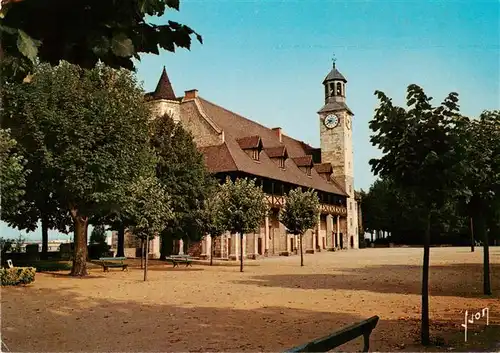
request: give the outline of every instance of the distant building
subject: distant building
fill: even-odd
[[[268,128],[211,102],[201,97],[196,89],[186,91],[183,97],[177,97],[164,67],[155,91],[146,95],[154,116],[168,114],[192,133],[198,147],[203,154],[207,168],[222,180],[228,176],[234,179],[240,177],[256,178],[258,184],[262,186],[272,211],[271,215],[262,220],[261,228],[256,233],[244,234],[243,255],[250,258],[261,256],[286,255],[297,253],[298,237],[286,233],[284,225],[279,222],[278,215],[286,193],[297,186],[312,188],[318,193],[321,204],[320,221],[316,229],[308,231],[304,237],[304,249],[309,253],[324,250],[358,248],[358,219],[360,215],[354,193],[352,129],[353,114],[346,104],[346,79],[334,66],[323,81],[324,89],[324,105],[320,108],[316,122],[319,126],[320,148],[316,148],[286,135],[280,127]],[[239,236],[227,234],[217,240],[215,252],[217,257],[234,259],[239,257]],[[211,240],[208,235],[197,248],[195,255],[206,256],[210,253]],[[182,253],[182,246],[177,245]],[[154,248],[159,249],[158,243]]]

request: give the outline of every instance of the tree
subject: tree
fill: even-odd
[[[222,213],[224,228],[228,230],[231,234],[240,234],[240,272],[243,272],[243,241],[245,233],[254,232],[259,228],[267,212],[267,205],[265,201],[265,196],[262,187],[255,186],[255,180],[250,180],[246,178],[238,179],[234,182],[228,177],[225,183],[220,186],[221,204]]]
[[[16,113],[6,117],[15,128],[17,136],[28,135],[35,141],[51,175],[51,191],[57,207],[69,211],[74,227],[75,252],[71,274],[75,276],[86,276],[87,234],[89,218],[113,212],[122,208],[123,195],[129,183],[137,178],[144,169],[154,168],[154,159],[148,144],[149,139],[147,125],[151,114],[143,98],[144,93],[130,72],[125,70],[113,70],[101,64],[89,71],[64,62],[55,67],[43,65],[38,66],[30,83],[16,83],[24,97]],[[27,159],[37,158],[37,154],[28,156]]]
[[[96,225],[91,232],[90,241],[91,244],[99,244],[106,243],[106,234],[105,227],[102,225]]]
[[[17,142],[12,138],[9,130],[0,129],[0,184],[1,206],[1,212],[2,220],[4,220],[5,214],[12,214],[22,205],[23,201],[22,197],[25,193],[26,182],[26,178],[30,171],[25,168],[26,160],[14,151]]]
[[[371,137],[372,144],[382,150],[382,158],[369,160],[373,172],[377,175],[390,178],[398,187],[411,193],[426,211],[424,242],[422,289],[421,341],[425,345],[429,345],[429,303],[428,290],[431,223],[436,211],[442,208],[446,202],[459,188],[460,172],[463,168],[464,151],[457,135],[457,127],[463,123],[458,114],[458,94],[450,93],[439,107],[432,107],[431,100],[418,85],[411,84],[407,91],[407,109],[393,105],[391,99],[379,91],[374,92],[381,101],[369,126],[374,133]]]
[[[313,191],[308,191],[304,192],[299,188],[290,191],[286,197],[284,206],[280,211],[279,218],[281,223],[283,223],[290,234],[299,235],[300,239],[300,244],[301,266],[304,266],[303,259],[303,234],[309,229],[313,228],[318,223],[319,209],[320,206],[317,194]]]
[[[208,198],[205,201],[203,209],[201,213],[201,217],[203,233],[210,235],[211,239],[211,244],[210,265],[213,266],[213,259],[215,252],[215,242],[216,238],[220,238],[224,233],[226,231],[224,223],[224,215],[222,205],[221,195],[218,188],[216,189],[214,188],[212,195]]]
[[[214,182],[206,169],[203,156],[198,150],[192,136],[180,123],[176,124],[170,116],[165,114],[152,120],[150,125],[151,137],[151,146],[158,158],[156,169],[156,176],[168,191],[171,199],[172,208],[175,215],[174,219],[168,223],[162,233],[161,256],[162,260],[169,255],[169,248],[172,244],[173,239],[183,239],[187,241],[199,241],[204,234],[199,221],[200,212]]]
[[[18,0],[2,0],[0,10],[0,33],[2,40],[0,51],[0,61],[4,56],[22,59],[11,62],[19,69],[23,71],[30,68],[29,63],[34,63],[37,57],[42,61],[56,65],[62,60],[90,69],[94,67],[99,61],[110,67],[134,69],[133,59],[140,59],[139,53],[159,54],[159,48],[174,52],[177,47],[190,49],[191,38],[193,34],[201,44],[203,38],[189,27],[172,21],[160,24],[149,22],[151,18],[163,16],[165,12],[171,9],[179,10],[179,0],[138,0],[122,2],[108,0],[102,1],[80,0],[70,1],[50,0],[40,1]]]
[[[463,125],[461,132],[462,136],[466,141],[465,145],[467,150],[466,158],[467,162],[463,178],[464,183],[469,192],[466,199],[468,214],[471,218],[473,225],[471,230],[475,236],[482,240],[484,249],[483,254],[483,291],[485,295],[492,295],[490,277],[488,224],[494,219],[500,204],[500,110],[495,111],[484,111],[478,119],[467,119],[467,123]]]
[[[166,190],[155,176],[141,177],[135,182],[130,185],[129,192],[129,197],[134,199],[134,202],[127,205],[125,209],[133,221],[134,225],[132,229],[133,234],[140,238],[144,249],[144,244],[146,245],[145,252],[144,281],[147,281],[149,241],[160,233],[165,226],[174,216],[170,206],[169,196]]]

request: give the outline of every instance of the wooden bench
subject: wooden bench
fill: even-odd
[[[109,272],[109,268],[113,267],[122,268],[122,271],[128,270],[128,264],[124,264],[124,260],[128,259],[126,257],[102,257],[98,259],[101,263],[104,272]]]
[[[191,262],[193,260],[191,256],[187,255],[173,255],[171,256],[166,258],[166,261],[174,263],[173,264],[173,266],[174,268],[180,264],[178,263],[185,263],[186,265],[186,267],[191,266],[192,266]]]
[[[372,331],[378,323],[379,317],[374,315],[373,317],[358,323],[346,327],[327,336],[320,338],[299,346],[286,350],[286,352],[327,352],[352,340],[363,335],[364,343],[363,352],[369,352],[369,338]]]

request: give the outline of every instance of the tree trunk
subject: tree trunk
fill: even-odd
[[[80,216],[77,209],[72,209],[71,213],[74,224],[74,247],[73,264],[70,276],[87,276],[88,274],[86,266],[87,258],[87,239],[88,221],[88,217]]]
[[[301,234],[300,237],[300,248],[301,262],[301,266],[304,266],[303,255],[303,234]]]
[[[243,272],[243,232],[240,232],[240,272]]]
[[[421,345],[429,345],[430,341],[429,326],[429,297],[428,293],[429,281],[430,243],[431,221],[431,212],[428,216],[426,230],[424,236],[424,254],[423,258],[422,279],[422,299],[421,322]]]
[[[47,217],[42,217],[41,225],[42,227],[42,246],[41,259],[43,260],[47,260],[48,258],[48,222],[46,218]]]
[[[143,269],[143,265],[144,251],[144,241],[145,240],[141,239],[141,269]]]
[[[489,242],[488,235],[486,231],[485,216],[480,210],[483,208],[480,208],[475,216],[475,224],[474,222],[475,233],[478,239],[483,239],[483,293],[486,295],[491,295],[490,269],[489,258]]]
[[[470,225],[471,241],[471,252],[473,252],[475,251],[474,244],[474,240],[473,223],[473,217],[470,217]]]
[[[145,258],[144,275],[144,281],[148,280],[147,279],[148,263],[149,245],[149,234],[147,234],[146,239],[146,244],[145,249],[146,247],[145,254]]]
[[[123,257],[125,256],[124,252],[125,242],[125,227],[123,223],[120,223],[118,227],[117,242],[117,257]]]
[[[211,237],[211,243],[210,260],[210,266],[214,265],[213,264],[213,259],[215,252],[215,242],[214,237]]]

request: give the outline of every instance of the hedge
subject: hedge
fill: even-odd
[[[17,285],[21,284],[25,285],[30,283],[34,281],[35,277],[36,269],[32,267],[16,267],[12,268],[4,268],[0,269],[1,284],[2,286],[11,285]]]

